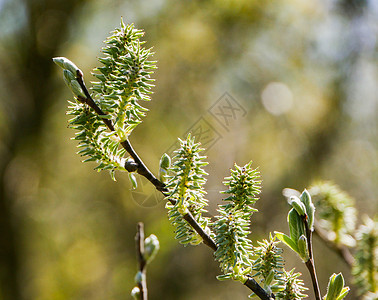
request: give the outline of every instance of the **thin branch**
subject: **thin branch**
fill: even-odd
[[[315,226],[314,224],[315,229],[315,233],[325,244],[328,248],[336,252],[339,256],[339,257],[343,259],[346,264],[351,268],[354,264],[354,258],[351,253],[349,249],[345,246],[343,245],[339,245],[335,243],[327,237],[327,232],[319,226],[315,219]]]
[[[317,300],[321,300],[320,290],[319,289],[318,282],[316,274],[315,266],[312,259],[310,258],[305,264],[307,268],[309,271],[313,285],[313,287],[315,295],[315,299]]]
[[[137,173],[144,177],[152,183],[158,191],[160,191],[166,198],[168,195],[168,190],[163,182],[159,181],[145,165],[137,154],[128,140],[121,142],[122,147],[126,150],[133,159],[137,165]],[[203,243],[215,251],[217,250],[217,246],[213,239],[207,234],[194,218],[190,212],[182,216],[203,239]],[[79,102],[85,103],[95,111],[100,116],[106,115],[94,101],[85,85],[82,73],[77,71],[76,78],[82,89],[86,97],[86,98],[78,96]],[[254,279],[250,278],[244,284],[263,300],[269,300],[273,299],[268,294]],[[103,118],[103,121],[110,131],[116,131],[111,121],[111,120]],[[174,205],[177,202],[173,199],[167,199]]]
[[[251,289],[260,299],[265,300],[271,300],[275,299],[274,295],[269,295],[252,277],[248,276],[248,278],[244,285]]]
[[[190,212],[184,215],[183,216],[183,217],[192,227],[201,237],[205,245],[209,246],[213,251],[216,251],[217,250],[217,246],[215,242],[211,239],[208,234],[206,234],[202,228],[198,223],[193,217]]]
[[[137,225],[137,233],[135,238],[136,242],[137,257],[139,266],[139,271],[142,275],[139,282],[137,282],[137,285],[140,291],[140,300],[148,300],[147,293],[146,271],[146,261],[144,257],[144,225],[141,221]]]
[[[313,255],[312,246],[312,232],[308,225],[307,218],[306,214],[303,219],[304,224],[306,233],[308,249],[309,253],[309,259],[305,264],[310,274],[312,282],[316,300],[321,300],[321,295],[318,281],[316,273]]]

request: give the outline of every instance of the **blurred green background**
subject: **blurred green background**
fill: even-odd
[[[183,247],[176,242],[161,198],[143,180],[137,191],[131,192],[127,174],[117,174],[117,182],[113,182],[108,174],[93,171],[95,164],[82,164],[71,137],[74,131],[67,129],[66,100],[73,98],[62,80],[61,70],[50,59],[55,56],[65,56],[75,62],[84,72],[87,84],[92,80],[90,72],[96,66],[102,42],[115,27],[119,27],[120,19],[144,29],[148,48],[153,46],[158,64],[153,100],[145,105],[151,110],[129,140],[155,174],[160,156],[190,129],[210,129],[200,137],[211,146],[207,151],[209,176],[207,187],[210,204],[209,212],[214,215],[221,198],[222,180],[234,163],[241,165],[251,160],[260,168],[263,180],[263,192],[252,220],[252,240],[267,238],[270,231],[277,230],[287,232],[286,215],[289,208],[281,192],[286,187],[302,190],[317,179],[332,180],[354,197],[361,214],[375,215],[377,206],[377,150],[378,74],[377,61],[378,5],[376,0],[266,1],[238,0],[182,1],[162,0],[146,1],[0,0],[0,299],[129,299],[137,266],[134,241],[137,221],[144,221],[147,235],[155,233],[161,242],[161,250],[148,270],[149,299],[245,299],[250,290],[235,282],[218,282],[214,277],[220,273],[208,247]],[[350,273],[339,257],[328,249],[315,237],[315,257],[323,295],[329,276],[334,272],[342,271],[350,285]],[[312,286],[299,258],[285,248],[286,269],[296,268],[303,273],[307,286]],[[232,117],[222,118],[216,111],[232,112],[222,105],[227,99],[239,109]],[[347,299],[355,299],[353,292]]]

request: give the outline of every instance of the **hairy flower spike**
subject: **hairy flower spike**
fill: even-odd
[[[168,210],[169,219],[175,228],[176,238],[183,244],[191,244],[195,245],[201,243],[202,239],[194,230],[182,217],[189,212],[199,224],[206,232],[210,231],[209,227],[210,219],[202,216],[208,203],[204,196],[206,193],[203,186],[206,182],[204,176],[208,174],[203,169],[208,163],[203,161],[206,157],[199,154],[203,149],[199,147],[199,143],[195,143],[193,138],[189,134],[186,140],[180,140],[180,148],[175,153],[174,162],[168,169],[168,174],[173,174],[167,176],[167,187],[169,191],[168,199],[176,200],[175,206],[168,202],[166,206]]]
[[[94,75],[99,81],[93,83],[92,89],[96,94],[96,98],[102,110],[112,115],[116,131],[121,140],[125,140],[134,128],[142,122],[141,118],[145,116],[146,109],[139,104],[140,100],[150,100],[149,94],[151,94],[150,89],[154,86],[150,83],[155,80],[149,78],[156,66],[154,61],[148,60],[152,54],[151,49],[146,49],[141,46],[145,43],[139,40],[145,33],[141,30],[135,29],[133,24],[126,25],[121,21],[121,28],[115,30],[109,38],[105,41],[106,46],[102,50],[105,56],[98,60],[104,65],[96,69]]]
[[[355,284],[358,288],[359,294],[364,295],[369,293],[378,296],[378,289],[377,285],[378,279],[378,223],[366,216],[364,222],[364,224],[359,227],[356,234],[357,242],[357,251],[355,257],[355,263],[352,271],[355,278]]]
[[[278,291],[280,286],[277,286],[277,281],[282,277],[283,271],[283,263],[284,261],[281,255],[283,251],[277,246],[280,242],[274,237],[270,233],[269,240],[258,241],[258,246],[254,248],[254,256],[255,258],[252,264],[255,272],[254,277],[260,278],[260,280],[263,284],[265,289],[269,291],[269,293]]]
[[[294,273],[294,269],[290,270],[292,271],[284,271],[283,275],[280,279],[279,285],[280,284],[282,288],[282,290],[276,294],[276,299],[281,300],[297,300],[302,299],[307,297],[307,295],[302,293],[307,289],[304,285],[302,280],[298,278],[302,274],[300,273]]]
[[[78,131],[73,139],[79,141],[78,147],[79,149],[78,154],[88,157],[82,162],[96,161],[100,164],[94,169],[99,170],[109,170],[113,179],[114,179],[114,171],[117,170],[125,171],[124,167],[124,163],[122,158],[126,152],[123,148],[118,150],[119,142],[112,140],[106,132],[106,128],[101,120],[96,114],[85,107],[84,104],[70,102],[70,106],[67,114],[74,117],[69,122],[70,127]]]
[[[317,210],[318,217],[320,226],[329,232],[328,238],[333,241],[338,245],[354,246],[355,242],[353,235],[355,227],[356,217],[356,210],[354,206],[354,200],[337,186],[329,182],[317,182],[309,190]]]
[[[260,193],[261,187],[260,174],[257,170],[251,168],[252,161],[243,167],[241,167],[235,164],[235,170],[231,170],[231,176],[226,178],[224,184],[229,188],[222,193],[231,195],[223,201],[230,202],[219,206],[217,220],[215,224],[217,249],[215,253],[215,257],[225,275],[218,276],[218,279],[226,279],[231,278],[242,281],[244,277],[239,275],[244,275],[251,267],[252,243],[248,238],[251,215],[257,210],[252,207],[257,200],[256,196]]]
[[[93,83],[92,89],[94,93],[93,100],[83,88],[83,75],[80,69],[71,61],[63,57],[57,57],[52,60],[63,69],[64,80],[76,97],[77,103],[71,103],[67,114],[73,116],[69,126],[79,131],[74,138],[79,141],[80,155],[88,157],[85,161],[96,161],[100,164],[95,169],[100,170],[109,170],[113,179],[115,170],[125,171],[126,152],[120,144],[125,141],[136,126],[141,123],[147,109],[139,104],[140,100],[150,100],[149,96],[153,81],[150,77],[156,67],[155,62],[148,60],[152,54],[151,49],[145,49],[140,39],[144,34],[142,30],[135,29],[133,24],[127,26],[121,21],[121,28],[115,30],[105,42],[106,46],[102,50],[104,57],[98,59],[103,66],[95,69],[94,75],[99,81]],[[89,110],[87,105],[91,106],[91,100],[98,109],[95,114]],[[130,175],[131,180],[135,188],[134,175]],[[108,122],[105,126],[104,119]]]

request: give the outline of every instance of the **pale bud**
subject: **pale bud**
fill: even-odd
[[[137,300],[138,298],[139,300],[140,292],[139,286],[138,288],[137,286],[133,288],[131,292],[131,296],[135,299]]]
[[[53,59],[54,63],[55,63],[62,68],[69,71],[76,76],[78,71],[82,76],[82,71],[71,61],[68,59],[64,57],[56,57],[54,58]]]
[[[153,234],[152,234],[144,240],[144,258],[146,261],[148,263],[152,261],[156,255],[160,248],[160,246],[158,238]]]

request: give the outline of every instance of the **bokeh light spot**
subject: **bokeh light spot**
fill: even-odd
[[[274,115],[279,115],[283,114],[287,112],[292,108],[293,104],[293,95],[291,91],[288,86],[283,83],[279,82],[271,82],[266,86],[262,92],[261,97],[264,108],[270,113]]]

